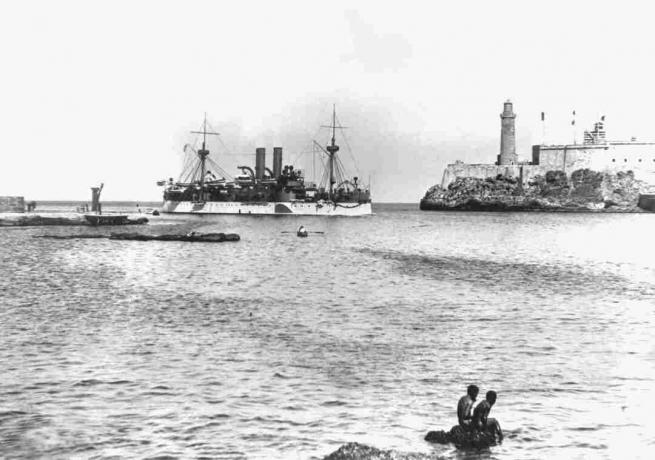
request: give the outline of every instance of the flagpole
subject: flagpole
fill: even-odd
[[[573,116],[571,124],[572,124],[573,134],[573,144],[576,145],[577,145],[577,141],[575,121],[575,117],[576,113],[575,110],[573,110],[572,115]]]
[[[542,146],[545,145],[546,135],[545,113],[546,112],[541,112],[542,132]]]

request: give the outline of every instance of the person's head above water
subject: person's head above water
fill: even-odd
[[[467,394],[474,400],[476,399],[478,394],[479,394],[479,388],[475,385],[469,385],[467,389]]]
[[[486,394],[486,400],[492,405],[496,402],[497,396],[496,392],[494,391],[488,391]]]

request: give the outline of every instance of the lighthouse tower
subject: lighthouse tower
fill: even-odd
[[[504,104],[503,112],[500,114],[501,122],[501,136],[500,153],[498,156],[497,165],[513,165],[518,163],[518,157],[516,153],[515,130],[515,121],[516,115],[513,111],[513,105],[511,101],[507,100]]]

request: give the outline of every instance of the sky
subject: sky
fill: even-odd
[[[38,200],[90,200],[90,187],[104,182],[103,200],[160,200],[162,192],[155,181],[181,174],[184,145],[197,141],[189,131],[200,128],[204,115],[221,137],[209,146],[223,168],[235,176],[237,165],[254,165],[255,147],[267,147],[269,168],[274,145],[284,147],[285,161],[312,171],[312,140],[326,145],[330,134],[319,126],[329,123],[334,103],[345,138],[339,136],[345,165],[372,188],[374,202],[417,202],[429,187],[441,181],[444,166],[455,161],[494,163],[499,149],[500,117],[504,100],[512,100],[516,114],[517,147],[520,158],[529,160],[531,145],[544,141],[540,112],[546,113],[545,140],[549,143],[569,143],[605,114],[609,139],[655,140],[653,113],[655,105],[655,39],[648,2],[470,1],[339,2],[299,1],[3,1],[0,5],[0,195],[19,195]],[[576,110],[576,133],[571,127],[572,111]]]

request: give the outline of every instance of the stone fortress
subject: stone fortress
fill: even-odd
[[[4,213],[8,212],[13,213],[22,213],[25,208],[25,202],[23,196],[0,196],[0,213]]]
[[[532,161],[520,161],[516,152],[515,127],[516,115],[513,110],[513,104],[509,100],[504,103],[503,111],[500,115],[501,121],[501,134],[500,151],[495,164],[469,164],[458,162],[446,166],[440,186],[445,189],[458,178],[473,178],[484,179],[502,176],[515,179],[524,185],[537,176],[545,176],[548,171],[562,171],[569,176],[576,170],[587,169],[600,172],[614,173],[632,171],[636,179],[655,185],[655,142],[619,141],[607,140],[604,128],[604,116],[600,121],[596,122],[592,131],[585,131],[583,144],[547,145],[532,145]]]

